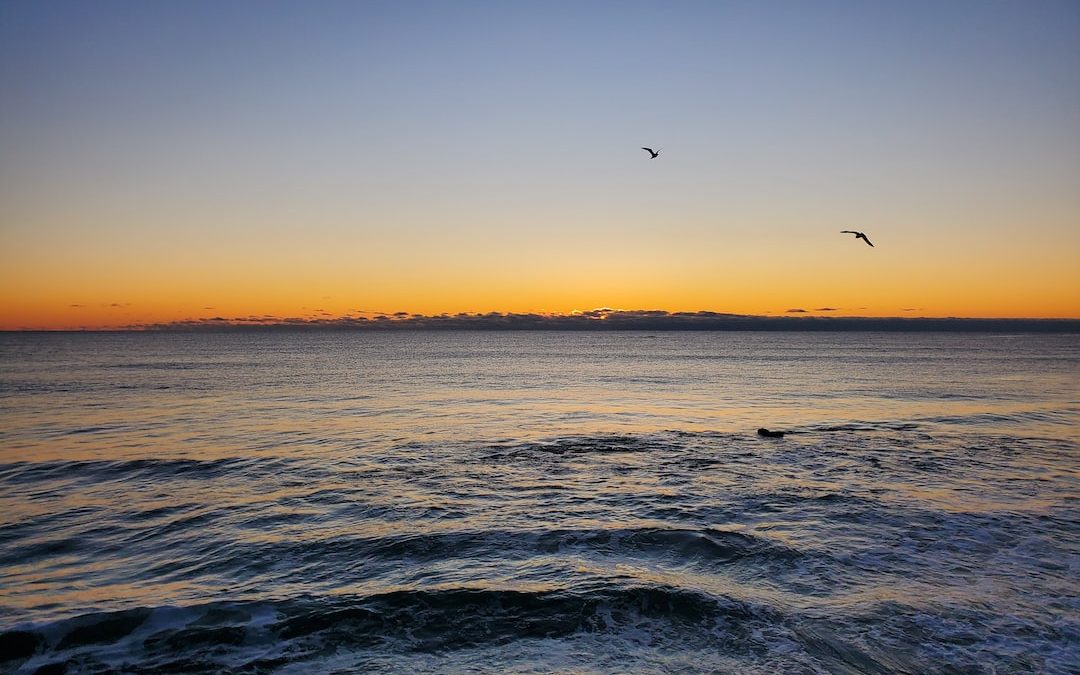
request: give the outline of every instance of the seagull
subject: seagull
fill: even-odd
[[[874,246],[863,232],[849,231],[845,230],[840,233],[849,233],[855,235],[856,239],[860,239],[864,240],[867,245],[874,247]]]
[[[654,159],[658,157],[659,155],[659,150],[655,151],[650,148],[644,147],[640,148],[650,153],[650,159]]]

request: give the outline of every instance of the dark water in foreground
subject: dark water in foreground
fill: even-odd
[[[1080,661],[1080,340],[1074,335],[802,334],[416,333],[0,335],[0,671],[24,673],[61,663],[71,672],[627,672],[942,673],[1073,672]],[[757,438],[758,426],[794,431],[782,440]]]

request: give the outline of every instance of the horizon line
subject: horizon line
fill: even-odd
[[[694,312],[671,312],[664,310],[628,310],[600,308],[569,313],[501,312],[474,313],[466,312],[436,314],[364,312],[335,317],[321,316],[285,317],[262,315],[205,318],[131,324],[120,326],[47,328],[35,327],[0,328],[0,332],[219,332],[275,330],[440,330],[631,331],[636,330],[659,331],[854,331],[991,331],[1007,329],[1035,332],[1080,332],[1080,318],[1058,317],[1039,318],[1005,317],[834,316],[810,314],[810,311],[835,311],[830,309],[816,310],[789,310],[783,315],[736,314],[703,310]]]

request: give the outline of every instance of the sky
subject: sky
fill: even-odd
[[[534,312],[567,314],[601,307],[779,315],[796,308],[849,316],[1080,317],[1080,3],[1070,1],[834,2],[665,1],[485,2],[147,2],[0,2],[0,328],[95,328],[231,317],[351,316],[378,313]],[[839,230],[866,231],[874,248]],[[640,147],[663,148],[654,161]]]

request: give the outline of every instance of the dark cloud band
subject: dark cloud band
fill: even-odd
[[[1080,319],[1006,319],[867,317],[771,316],[729,314],[709,311],[687,312],[669,312],[661,310],[622,310],[602,308],[568,314],[513,313],[465,313],[428,315],[399,312],[369,316],[328,317],[324,316],[291,317],[256,316],[195,319],[165,323],[132,325],[131,329],[178,331],[265,330],[269,329],[302,330],[314,329],[369,330],[447,329],[452,330],[539,330],[746,331],[941,331],[992,332],[1003,331],[1080,333]],[[824,308],[813,311],[829,311]]]

